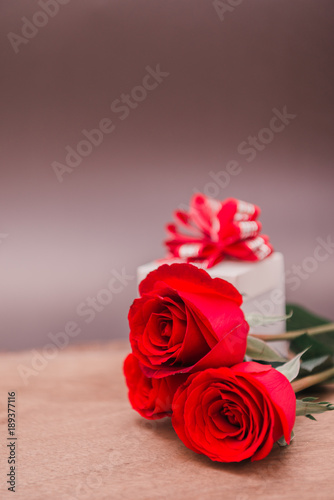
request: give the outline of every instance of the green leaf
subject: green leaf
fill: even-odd
[[[304,376],[319,372],[331,367],[334,365],[334,336],[331,332],[312,336],[305,333],[297,338],[292,340],[290,344],[290,348],[293,352],[297,353],[309,347],[309,349],[303,358],[300,370],[300,376]],[[287,311],[293,309],[293,316],[287,322],[287,331],[295,330],[323,325],[329,323],[329,320],[322,318],[299,306],[292,304],[287,305]]]
[[[313,397],[306,397],[301,400],[303,402],[312,402],[317,400],[319,398]]]
[[[294,358],[287,362],[283,365],[276,368],[276,369],[284,375],[285,375],[287,379],[291,382],[293,380],[298,376],[300,367],[300,359],[302,355],[307,351],[305,349],[304,351],[295,356]]]
[[[310,311],[302,307],[295,304],[286,304],[286,312],[293,310],[293,314],[290,319],[287,320],[287,331],[290,331],[310,328],[327,324],[331,322],[327,319],[317,315]],[[330,332],[319,334],[316,337],[318,342],[327,346],[332,354],[334,353],[334,329],[333,332]],[[291,349],[295,343],[299,339],[294,339],[291,343]],[[298,352],[299,346],[296,346],[295,352]]]
[[[311,414],[306,414],[308,415],[304,415],[311,420],[317,421],[317,419]]]
[[[281,356],[272,348],[265,342],[249,335],[247,339],[247,344],[246,355],[253,359],[265,361],[269,361],[273,362],[275,361],[280,362],[284,362],[287,360]]]
[[[308,373],[309,374],[316,371],[322,371],[326,368],[327,368],[327,361],[331,361],[331,356],[325,355],[322,356],[313,358],[305,360],[301,363],[301,371],[304,372],[304,371]],[[316,369],[321,368],[320,370]],[[329,368],[331,365],[330,363]]]
[[[319,316],[300,306],[295,304],[286,304],[286,313],[290,312],[292,309],[293,314],[287,322],[287,331],[298,330],[298,329],[307,328],[318,326],[330,323],[329,320]]]
[[[292,309],[290,312],[285,315],[281,316],[265,316],[257,312],[249,313],[245,315],[245,318],[250,327],[255,327],[267,325],[276,323],[282,321],[284,321],[292,317],[293,313]]]
[[[307,416],[310,418],[308,415],[317,414],[322,413],[326,411],[334,411],[334,405],[330,403],[326,402],[319,402],[305,401],[313,398],[305,398],[301,400],[296,399],[296,416]]]

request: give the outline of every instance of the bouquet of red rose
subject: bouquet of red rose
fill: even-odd
[[[187,263],[181,264],[163,265],[148,275],[139,285],[140,297],[133,302],[129,314],[131,352],[124,362],[124,371],[132,407],[147,419],[170,417],[176,433],[187,447],[216,461],[225,462],[237,462],[245,459],[260,460],[269,454],[275,442],[283,445],[290,444],[296,415],[307,415],[334,409],[329,403],[317,403],[310,398],[296,401],[295,392],[291,381],[298,376],[301,354],[286,362],[266,343],[248,334],[249,326],[241,309],[242,297],[232,284],[218,278],[211,278],[206,271]],[[275,369],[267,362],[281,363]],[[302,389],[309,384],[299,384],[297,388]],[[244,361],[245,356],[253,361]]]
[[[295,392],[334,376],[333,353],[327,344],[314,341],[311,335],[334,331],[333,324],[276,335],[258,335],[249,333],[249,327],[291,317],[264,317],[253,313],[245,317],[241,309],[242,296],[232,284],[220,278],[213,278],[204,270],[193,264],[201,262],[208,270],[223,260],[260,261],[267,258],[273,251],[268,236],[260,234],[259,207],[233,198],[222,201],[215,200],[198,193],[191,200],[189,210],[175,212],[176,223],[167,224],[169,239],[165,242],[171,258],[178,258],[188,263],[166,263],[147,275],[139,285],[140,297],[133,302],[129,314],[131,353],[124,362],[124,371],[132,407],[148,420],[170,417],[176,433],[187,447],[216,461],[225,462],[238,462],[245,459],[260,460],[269,454],[275,442],[285,446],[291,442],[296,415],[304,415],[314,420],[313,414],[333,410],[334,406],[327,402],[316,402],[314,398],[296,399]],[[289,361],[283,358],[264,340],[292,340],[290,348],[299,354]],[[311,346],[312,355],[307,353],[300,369],[300,359],[306,350]]]

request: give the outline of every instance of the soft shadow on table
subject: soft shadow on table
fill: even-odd
[[[159,420],[148,420],[139,417],[135,422],[138,427],[152,432],[152,438],[162,441],[162,446],[164,446],[163,441],[174,441],[176,449],[178,447],[178,456],[182,455],[182,461],[191,461],[195,464],[215,470],[222,470],[238,476],[243,476],[246,472],[249,476],[252,470],[257,475],[260,463],[262,472],[265,465],[266,467],[266,480],[270,479],[270,469],[274,477],[277,472],[277,466],[284,463],[287,454],[293,446],[293,441],[289,447],[281,447],[275,444],[269,456],[260,461],[253,462],[249,459],[243,461],[239,463],[226,463],[216,462],[201,454],[197,454],[185,446],[180,440],[174,430],[170,418],[166,418]],[[181,451],[179,448],[181,444]]]

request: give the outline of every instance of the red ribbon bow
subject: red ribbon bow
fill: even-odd
[[[260,222],[256,220],[260,213],[260,208],[252,204],[232,198],[220,201],[207,197],[202,194],[195,194],[191,200],[189,211],[175,211],[176,224],[168,224],[167,228],[170,238],[165,243],[172,257],[185,258],[188,262],[195,261],[205,261],[208,268],[212,267],[227,257],[250,261],[261,261],[273,252],[273,248],[269,242],[269,237],[265,235],[259,235],[262,226]],[[181,228],[185,229],[184,233]]]

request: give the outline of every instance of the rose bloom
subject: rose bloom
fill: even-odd
[[[132,407],[142,416],[148,419],[159,419],[167,416],[171,416],[172,410],[171,408],[173,397],[177,389],[186,379],[186,375],[176,375],[159,379],[155,379],[149,378],[144,375],[136,358],[133,354],[129,354],[124,362],[123,369],[129,391],[128,396]]]
[[[208,273],[191,264],[165,264],[149,274],[139,285],[140,298],[135,300],[129,311],[130,339],[133,352],[140,362],[145,375],[158,378],[173,374],[199,371],[209,367],[229,366],[241,362],[244,358],[249,327],[240,308],[242,297],[232,284],[218,278],[212,279]]]
[[[270,366],[252,362],[245,362],[229,368],[208,369],[202,372],[190,375],[187,380],[178,390],[174,396],[172,422],[175,431],[186,446],[197,453],[207,455],[211,460],[223,462],[237,462],[251,457],[252,461],[264,459],[270,452],[275,442],[284,435],[288,445],[295,420],[296,398],[291,385],[285,376]]]

